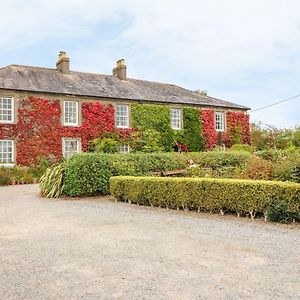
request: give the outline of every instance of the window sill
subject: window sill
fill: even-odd
[[[1,167],[6,168],[14,168],[15,167],[15,163],[0,163],[0,169]]]

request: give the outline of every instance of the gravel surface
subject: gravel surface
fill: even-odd
[[[38,185],[0,187],[0,299],[173,299],[300,299],[300,225],[287,226],[231,217],[211,216],[207,214],[188,213],[133,205],[111,201],[110,197],[64,200],[49,200],[38,197]]]

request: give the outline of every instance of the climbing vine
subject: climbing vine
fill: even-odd
[[[250,133],[249,115],[242,112],[229,111],[228,113],[227,111],[226,121],[227,119],[226,125],[227,131],[225,143],[227,147],[231,147],[234,144],[251,144]]]
[[[202,124],[202,134],[205,140],[205,148],[206,150],[210,150],[214,148],[217,144],[217,134],[215,128],[215,123],[214,110],[212,109],[202,109],[199,111]]]
[[[50,101],[42,98],[28,97],[18,101],[17,124],[0,124],[0,139],[14,139],[16,143],[16,162],[20,165],[34,165],[41,156],[56,162],[62,158],[62,138],[80,138],[83,152],[89,149],[90,141],[96,138],[115,138],[121,143],[127,143],[133,147],[145,149],[150,152],[156,150],[173,151],[175,144],[179,144],[188,151],[200,151],[204,146],[206,150],[210,150],[220,143],[225,143],[228,148],[237,143],[243,143],[250,144],[250,137],[249,116],[243,112],[228,112],[226,116],[226,132],[217,134],[215,127],[214,113],[213,109],[183,108],[183,130],[176,131],[171,128],[170,111],[169,106],[146,104],[131,104],[131,129],[115,129],[114,105],[103,104],[99,102],[83,102],[82,107],[82,121],[79,127],[62,126],[61,121],[62,112],[60,100]]]

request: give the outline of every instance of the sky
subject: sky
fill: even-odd
[[[13,64],[54,67],[60,50],[65,50],[70,58],[71,70],[110,74],[118,59],[125,58],[128,77],[176,84],[191,90],[208,90],[208,95],[256,109],[293,96],[300,94],[300,0],[209,0],[117,0],[54,0],[50,1],[40,0],[0,0],[1,7],[0,42],[0,67]],[[250,113],[251,121],[263,123],[281,128],[292,128],[300,124],[300,97],[265,109]]]

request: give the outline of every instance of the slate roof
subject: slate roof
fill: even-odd
[[[128,78],[125,82],[112,75],[106,75],[78,72],[71,71],[69,75],[62,74],[55,69],[16,65],[10,65],[0,69],[0,89],[4,89],[25,91],[51,93],[84,96],[119,99],[146,101],[164,103],[183,104],[220,107],[247,110],[251,108],[199,94],[175,85],[134,79]]]

